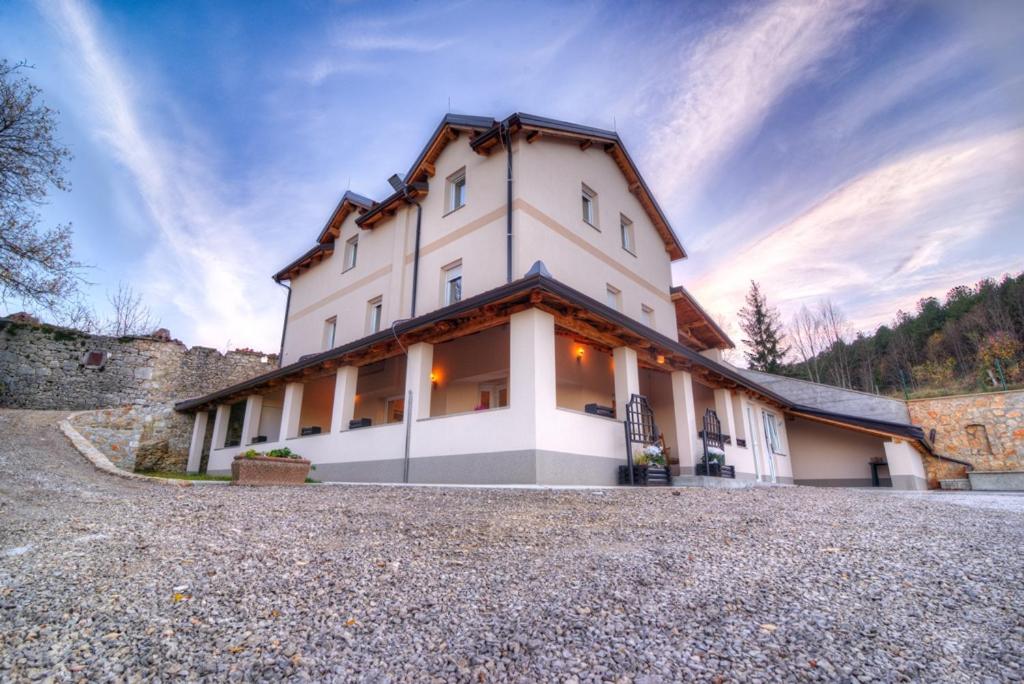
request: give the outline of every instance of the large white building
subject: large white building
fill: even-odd
[[[626,458],[624,407],[634,394],[647,398],[675,473],[692,476],[705,451],[699,430],[710,408],[728,439],[725,460],[739,478],[822,484],[868,484],[879,469],[897,487],[924,488],[921,455],[929,449],[919,429],[905,423],[850,416],[795,403],[719,360],[731,342],[683,288],[671,286],[671,264],[686,253],[616,133],[517,113],[503,120],[451,114],[444,118],[404,177],[392,177],[393,194],[377,201],[346,192],[309,251],[273,276],[291,289],[282,338],[282,367],[250,381],[178,404],[177,409],[197,415],[188,469],[227,472],[233,457],[253,443],[261,450],[285,446],[314,461],[319,480],[388,482],[612,484]],[[797,459],[807,462],[807,477],[793,470]]]

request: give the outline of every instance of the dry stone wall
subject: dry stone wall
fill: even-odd
[[[912,400],[908,402],[912,423],[922,427],[927,435],[935,429],[934,445],[938,453],[971,463],[978,470],[1024,470],[1024,390]]]
[[[115,337],[91,334],[48,325],[0,318],[0,407],[84,411],[74,417],[73,424],[117,465],[128,470],[184,470],[191,436],[192,417],[174,412],[173,403],[231,385],[277,368],[277,356],[242,350],[222,354],[215,349],[197,346],[190,348],[166,334],[152,337]]]

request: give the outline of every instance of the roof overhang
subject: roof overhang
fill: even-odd
[[[794,404],[787,409],[788,414],[815,422],[832,425],[883,438],[891,438],[902,439],[910,443],[919,451],[926,454],[934,455],[932,444],[928,440],[922,428],[914,425],[885,421],[869,418],[827,411],[817,408],[798,404]]]
[[[364,213],[372,209],[377,204],[373,200],[347,190],[329,218],[317,239],[320,244],[335,240],[339,237],[341,226],[347,216],[353,212]]]
[[[278,282],[292,279],[303,271],[319,263],[325,258],[333,254],[334,248],[334,242],[330,241],[315,246],[298,258],[283,268],[273,276],[273,279]]]
[[[670,289],[670,294],[676,313],[677,323],[681,340],[695,345],[702,349],[716,348],[721,349],[735,348],[735,344],[721,328],[699,304],[693,296],[682,286],[675,286]]]

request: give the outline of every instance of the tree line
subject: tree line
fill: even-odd
[[[897,311],[893,321],[870,332],[855,332],[841,309],[828,299],[812,307],[803,306],[786,325],[756,283],[752,283],[746,306],[739,313],[747,347],[746,358],[751,368],[872,393],[907,396],[917,396],[1011,388],[1024,385],[1024,272],[995,279],[984,279],[973,285],[959,285],[950,289],[943,300],[930,296],[919,301],[914,312]]]

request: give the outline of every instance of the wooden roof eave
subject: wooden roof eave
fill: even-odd
[[[278,272],[273,277],[274,281],[290,280],[304,271],[319,263],[334,252],[334,242],[333,241],[322,244],[319,244]]]

